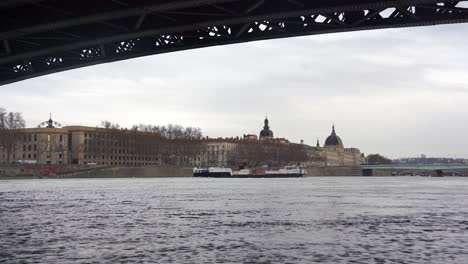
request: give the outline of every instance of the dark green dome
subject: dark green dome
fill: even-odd
[[[260,138],[273,138],[273,133],[269,126],[269,122],[267,118],[265,118],[264,123],[263,131],[262,129],[260,132]]]
[[[333,124],[332,131],[332,132],[330,136],[328,136],[325,142],[325,146],[343,146],[343,143],[340,137],[336,135],[335,129]]]

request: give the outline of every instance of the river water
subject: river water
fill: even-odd
[[[375,178],[353,177],[321,177],[292,179],[235,179],[167,178],[85,179],[9,180],[0,181],[0,263],[426,263],[468,263],[468,178],[431,178],[415,177]]]

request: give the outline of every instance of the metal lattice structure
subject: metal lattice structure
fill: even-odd
[[[467,1],[401,0],[227,0],[75,0],[1,0],[0,8],[0,85],[42,75],[90,65],[121,60],[142,56],[210,46],[306,35],[397,27],[405,27],[468,22],[468,9],[464,7]]]
[[[402,175],[425,176],[429,176],[434,175],[435,171],[435,175],[442,176],[444,175],[449,176],[468,176],[468,164],[461,164],[455,165],[451,164],[441,165],[429,165],[431,164],[423,165],[414,165],[408,164],[404,165],[394,164],[388,165],[362,165],[363,172],[367,172],[367,174],[372,174],[372,171],[392,171],[395,175],[404,176]]]

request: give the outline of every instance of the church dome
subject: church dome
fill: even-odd
[[[269,122],[267,118],[265,118],[264,123],[263,131],[262,129],[260,132],[260,138],[273,138],[273,133],[269,126]]]
[[[332,131],[332,132],[330,136],[328,136],[325,142],[325,146],[338,146],[343,147],[343,143],[340,137],[336,135],[335,129],[333,124]]]

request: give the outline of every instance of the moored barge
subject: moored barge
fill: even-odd
[[[194,167],[193,174],[194,177],[200,177],[223,178],[292,178],[303,177],[306,172],[303,168],[296,166],[287,166],[281,169],[274,170],[262,168],[252,169],[242,169],[238,171],[232,171],[232,169],[228,168],[211,167],[207,169],[195,168]]]

